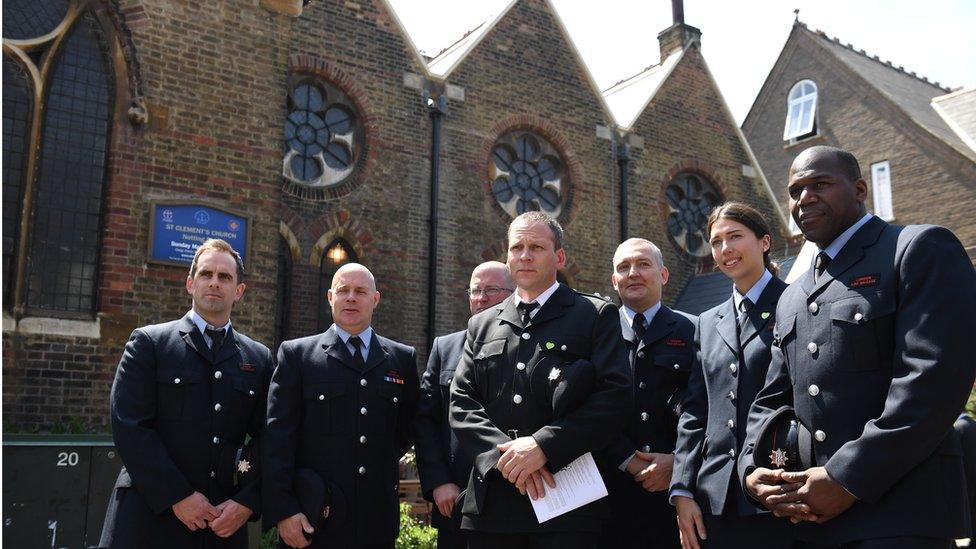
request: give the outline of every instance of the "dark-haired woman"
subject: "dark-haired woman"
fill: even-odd
[[[707,224],[713,258],[719,269],[734,282],[730,299],[700,315],[695,336],[697,354],[689,382],[689,393],[679,425],[670,496],[676,507],[683,548],[788,548],[792,546],[786,519],[775,518],[747,498],[736,476],[736,458],[743,444],[749,407],[763,385],[770,359],[776,303],[787,285],[776,276],[778,269],[770,260],[771,232],[765,219],[758,211],[744,204],[730,202],[713,209]]]

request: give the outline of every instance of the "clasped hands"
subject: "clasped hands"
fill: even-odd
[[[202,494],[198,492],[194,493],[173,505],[172,509],[177,518],[191,531],[209,528],[219,537],[226,538],[230,536],[240,528],[252,515],[251,509],[230,499],[216,506],[211,505],[208,499]]]
[[[653,453],[636,451],[626,466],[627,472],[631,474],[635,482],[640,483],[643,489],[649,492],[657,492],[665,490],[669,487],[673,470],[674,454]]]
[[[804,471],[796,472],[787,472],[781,469],[757,468],[746,477],[746,490],[776,516],[789,518],[792,523],[807,521],[823,523],[834,518],[852,506],[856,499],[845,487],[831,478],[824,467],[814,467]]]
[[[502,454],[495,467],[500,471],[504,478],[516,486],[521,494],[528,494],[530,498],[534,500],[544,497],[546,484],[553,489],[556,485],[555,480],[552,474],[545,466],[548,458],[532,436],[524,436],[496,446]]]

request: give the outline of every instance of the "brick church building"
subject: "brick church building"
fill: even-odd
[[[673,276],[664,297],[671,304],[691,278],[713,270],[702,228],[709,209],[727,199],[743,200],[761,208],[785,239],[786,223],[765,178],[717,87],[700,50],[700,32],[679,17],[657,37],[662,61],[604,91],[599,90],[549,0],[514,0],[500,13],[433,58],[421,56],[386,0],[180,2],[159,0],[5,0],[3,4],[3,407],[5,431],[108,430],[108,394],[122,347],[134,327],[178,318],[190,307],[184,284],[187,268],[180,237],[231,233],[244,244],[248,291],[232,317],[235,327],[268,344],[320,331],[332,322],[323,296],[336,267],[358,260],[374,271],[383,298],[373,322],[378,332],[417,347],[424,357],[431,337],[463,328],[468,314],[464,291],[471,268],[483,260],[504,258],[506,224],[520,212],[538,208],[557,216],[566,229],[568,264],[559,278],[580,290],[611,295],[610,257],[624,236],[643,236],[660,244]],[[224,222],[221,231],[202,233],[204,224]],[[187,225],[175,220],[188,211]]]

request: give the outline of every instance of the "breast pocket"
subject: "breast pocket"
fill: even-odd
[[[506,339],[502,338],[485,342],[474,356],[473,364],[478,382],[481,387],[481,397],[485,403],[493,401],[495,397],[501,393],[504,385],[509,376],[506,371],[507,362],[505,353],[506,345]]]
[[[157,371],[157,414],[160,419],[169,420],[190,420],[203,414],[209,404],[201,372],[163,369]]]
[[[249,415],[254,406],[258,405],[259,397],[258,380],[250,376],[246,377],[242,377],[234,377],[231,384],[234,390],[233,395],[238,408],[245,414]]]
[[[885,356],[890,357],[891,349],[884,348],[887,344],[881,334],[891,334],[896,306],[894,300],[879,293],[871,293],[843,298],[830,304],[831,332],[831,346],[835,363],[839,368],[851,371],[867,371],[879,369],[891,360],[882,360]]]
[[[307,383],[303,388],[305,403],[305,431],[320,434],[340,434],[352,431],[354,427],[350,411],[351,405],[347,396],[345,384],[336,382]]]
[[[403,386],[384,381],[376,390],[379,409],[381,416],[377,419],[391,431],[395,431],[397,425],[399,409],[402,404],[402,398]]]

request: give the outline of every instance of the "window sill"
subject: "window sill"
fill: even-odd
[[[795,147],[800,145],[804,145],[815,142],[820,141],[826,142],[825,136],[821,134],[815,134],[796,139],[792,139],[785,143],[783,147],[784,150],[788,150]]]
[[[79,320],[45,317],[26,317],[17,321],[4,310],[2,320],[2,330],[3,334],[16,333],[30,335],[47,335],[90,338],[101,339],[101,321],[99,317],[94,320]]]

